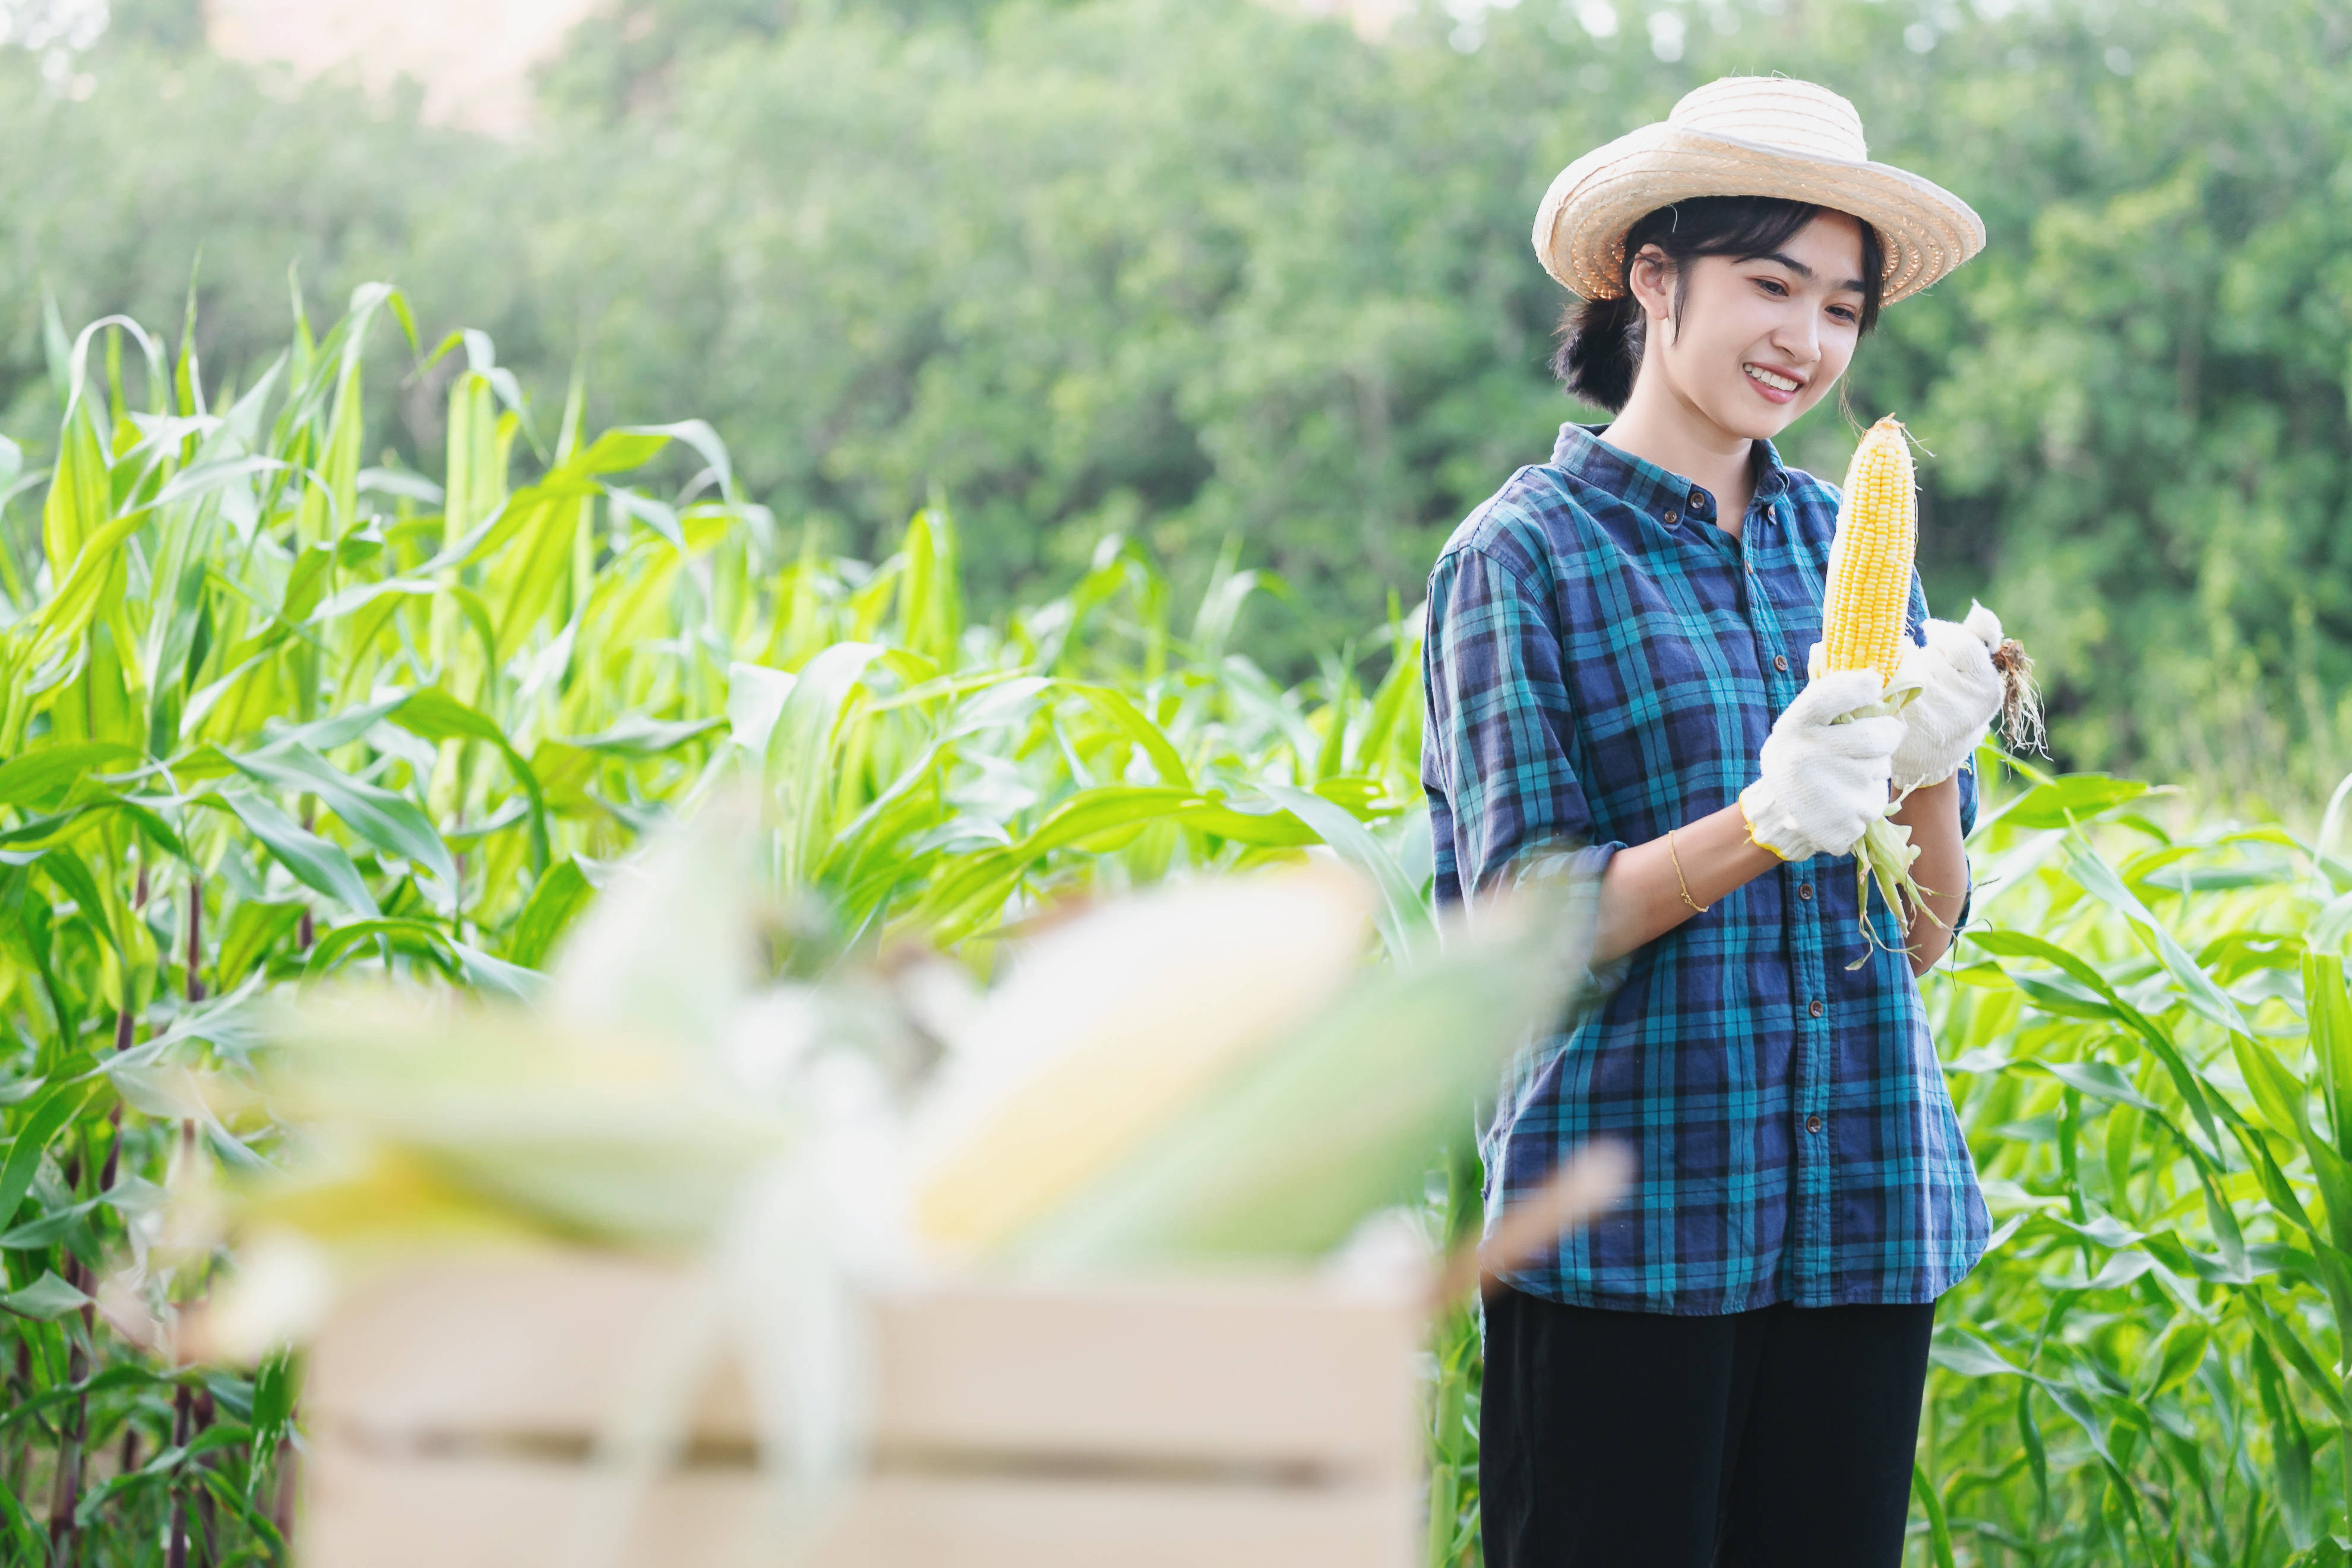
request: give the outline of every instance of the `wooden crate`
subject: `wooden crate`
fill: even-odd
[[[1418,1469],[1412,1363],[1423,1326],[1416,1302],[1342,1292],[1309,1280],[1059,1287],[970,1285],[884,1297],[871,1304],[877,1369],[874,1463],[804,1562],[814,1568],[1204,1568],[1404,1567],[1416,1554]],[[580,1526],[604,1475],[585,1463],[588,1438],[617,1400],[629,1350],[677,1313],[678,1278],[618,1258],[586,1258],[421,1269],[370,1292],[341,1311],[313,1349],[302,1399],[310,1442],[298,1559],[308,1568],[553,1568],[579,1561]],[[756,1549],[768,1496],[748,1457],[753,1424],[740,1385],[721,1376],[698,1409],[695,1458],[654,1485],[613,1562],[671,1568],[772,1561]]]

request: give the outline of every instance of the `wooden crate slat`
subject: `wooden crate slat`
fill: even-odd
[[[1410,1362],[1422,1325],[1411,1301],[1346,1296],[1307,1280],[1047,1286],[961,1283],[873,1302],[877,1365],[876,1441],[886,1453],[982,1450],[1297,1466],[1354,1473],[1406,1475],[1413,1464]],[[423,1268],[379,1285],[341,1310],[315,1348],[305,1385],[306,1415],[321,1430],[345,1426],[385,1439],[444,1434],[583,1434],[594,1430],[613,1406],[630,1352],[648,1336],[675,1332],[680,1277],[653,1266],[609,1257]],[[700,1408],[698,1431],[723,1440],[748,1440],[754,1429],[737,1377],[719,1376]]]
[[[808,1568],[1408,1568],[1414,1539],[1412,1490],[1402,1483],[1290,1489],[992,1477],[884,1477],[864,1482],[822,1544],[804,1560]],[[308,1469],[299,1561],[308,1568],[570,1568],[596,1479],[584,1467],[493,1455],[375,1455],[328,1438],[317,1444]],[[700,1470],[666,1476],[653,1489],[626,1546],[625,1568],[678,1568],[758,1560],[729,1553],[760,1523],[764,1498],[749,1470]]]
[[[1381,1475],[1404,1475],[1412,1464],[1411,1360],[1422,1331],[1419,1313],[1409,1302],[1349,1300],[1308,1283],[1227,1283],[1176,1287],[1129,1283],[1064,1289],[955,1287],[880,1303],[879,1431],[885,1442],[1318,1465]]]
[[[591,1254],[496,1260],[453,1259],[414,1267],[371,1283],[341,1302],[310,1351],[303,1396],[305,1420],[322,1427],[353,1424],[389,1433],[584,1433],[595,1430],[615,1398],[625,1358],[643,1335],[676,1320],[684,1283],[677,1273],[637,1259]],[[719,1412],[718,1429],[731,1435],[747,1429],[740,1412]]]

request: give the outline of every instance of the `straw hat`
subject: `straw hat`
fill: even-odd
[[[1860,117],[1847,99],[1812,83],[1774,77],[1732,77],[1696,89],[1677,102],[1665,121],[1643,126],[1576,160],[1554,180],[1538,210],[1532,241],[1546,268],[1559,282],[1588,300],[1622,294],[1624,237],[1633,223],[1658,207],[1704,195],[1759,195],[1793,199],[1847,213],[1874,226],[1885,249],[1883,302],[1891,303],[1927,287],[1979,252],[1986,241],[1982,221],[1964,201],[1922,177],[1869,159]]]

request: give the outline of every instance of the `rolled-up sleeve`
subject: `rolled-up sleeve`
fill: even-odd
[[[1621,843],[1596,843],[1593,817],[1569,754],[1574,710],[1562,667],[1561,642],[1545,595],[1530,589],[1517,573],[1473,545],[1442,556],[1431,578],[1423,668],[1426,711],[1423,777],[1431,807],[1438,900],[1449,903],[1511,879],[1531,857],[1568,854],[1570,874],[1596,882]]]

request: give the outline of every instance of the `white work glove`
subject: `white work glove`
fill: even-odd
[[[1975,604],[1961,624],[1928,619],[1922,626],[1925,645],[1906,645],[1897,681],[1919,686],[1916,693],[1900,713],[1905,733],[1895,753],[1892,778],[1897,789],[1905,792],[1948,780],[1983,739],[2003,700],[2004,684],[1990,658],[2003,637],[1999,617],[1979,604]]]
[[[1789,861],[1849,853],[1888,805],[1894,751],[1904,735],[1903,720],[1889,715],[1838,722],[1838,719],[1884,699],[1884,682],[1874,669],[1826,673],[1811,680],[1777,721],[1759,752],[1760,775],[1738,797],[1754,841]]]

